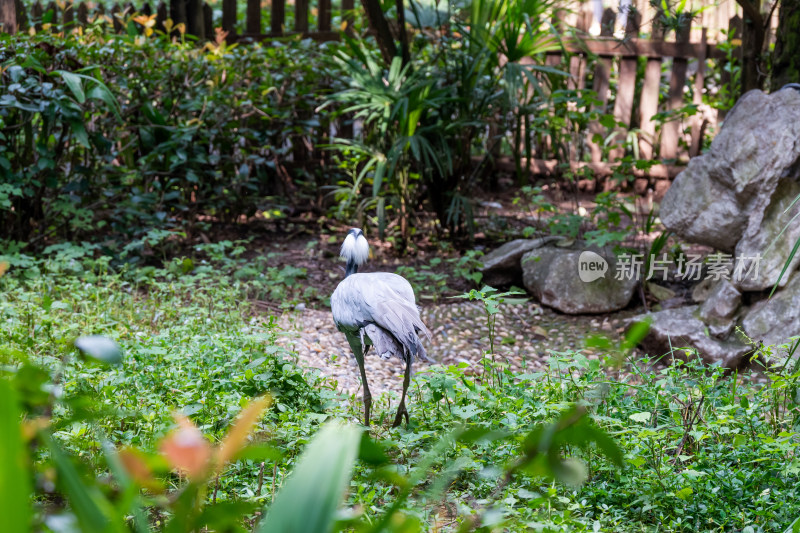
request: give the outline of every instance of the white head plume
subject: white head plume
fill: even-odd
[[[340,256],[344,258],[348,261],[352,261],[357,265],[362,265],[367,261],[369,254],[369,245],[361,230],[353,227],[348,233],[342,245],[340,252]]]

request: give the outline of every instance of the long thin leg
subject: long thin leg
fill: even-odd
[[[407,356],[403,387],[400,404],[397,411],[394,422],[392,427],[398,427],[402,422],[404,416],[408,426],[409,422],[409,415],[405,403],[407,391],[410,383],[412,364],[412,358],[410,354]]]
[[[363,355],[360,359],[357,357],[363,385],[364,418],[365,427],[370,425],[370,413],[372,401],[371,393],[369,389],[365,371]]]
[[[346,335],[350,344],[357,362],[362,380],[363,388],[364,418],[365,427],[370,425],[370,414],[372,401],[372,397],[368,385],[365,369],[363,345],[359,337],[352,335]]]

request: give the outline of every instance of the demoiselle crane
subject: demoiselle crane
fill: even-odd
[[[339,252],[346,261],[345,277],[338,285],[331,297],[331,308],[336,327],[345,334],[359,367],[363,385],[364,423],[369,426],[372,399],[365,372],[364,358],[371,345],[382,359],[399,358],[406,363],[401,400],[392,427],[398,427],[404,416],[408,425],[409,417],[405,402],[412,371],[412,363],[416,358],[431,362],[419,338],[420,332],[430,339],[430,332],[421,320],[412,287],[406,279],[394,273],[357,273],[358,267],[367,261],[369,254],[369,245],[361,229],[350,229]]]

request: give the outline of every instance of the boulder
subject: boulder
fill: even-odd
[[[561,240],[561,237],[549,236],[535,239],[519,239],[508,242],[483,257],[482,262],[483,283],[493,287],[505,286],[522,283],[522,273],[521,258],[525,253],[555,241]]]
[[[616,259],[613,253],[596,250],[589,251],[551,246],[545,246],[526,253],[522,258],[523,282],[526,289],[543,304],[568,314],[583,314],[611,312],[627,307],[639,280],[622,276],[617,280]],[[579,265],[585,254],[593,254],[596,263],[604,266],[604,272],[594,272],[596,279],[584,281],[580,273]]]
[[[793,186],[782,182],[796,182],[800,171],[800,92],[792,90],[782,90],[768,95],[755,89],[745,94],[729,113],[720,132],[715,138],[708,152],[691,160],[686,170],[679,174],[665,196],[660,209],[661,220],[668,229],[687,240],[711,246],[725,252],[738,254],[763,252],[769,243],[759,237],[762,223],[778,226],[792,218],[790,214],[779,215],[777,208],[770,209],[777,199],[776,193],[792,197]],[[778,250],[774,247],[775,262],[780,263],[780,255],[785,262],[789,250]],[[769,275],[756,284],[764,285]],[[741,249],[737,246],[741,239],[745,242]]]
[[[791,336],[800,335],[800,273],[795,273],[783,289],[776,292],[773,296],[754,305],[746,314],[742,322],[742,326],[746,334],[756,342],[762,342],[766,345],[778,345],[787,342]]]
[[[700,357],[708,364],[719,363],[728,368],[737,368],[745,362],[745,356],[752,351],[751,347],[734,339],[717,339],[706,334],[706,325],[698,318],[700,306],[695,305],[673,309],[664,310],[635,317],[630,322],[642,321],[647,319],[651,321],[649,332],[640,345],[650,355],[655,357],[671,354],[685,358],[685,351],[680,348],[694,348]]]

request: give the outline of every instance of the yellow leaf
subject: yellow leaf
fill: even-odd
[[[9,263],[5,262],[0,262],[0,277],[1,277],[7,272],[9,267]]]
[[[233,456],[242,449],[255,424],[261,417],[263,413],[269,406],[272,400],[270,396],[266,395],[251,402],[241,413],[239,417],[222,442],[217,451],[215,464],[218,470],[233,458]]]
[[[185,472],[190,478],[201,479],[207,472],[212,453],[212,449],[209,443],[187,417],[179,413],[172,414],[179,426],[171,431],[161,442],[159,449],[172,468]]]

